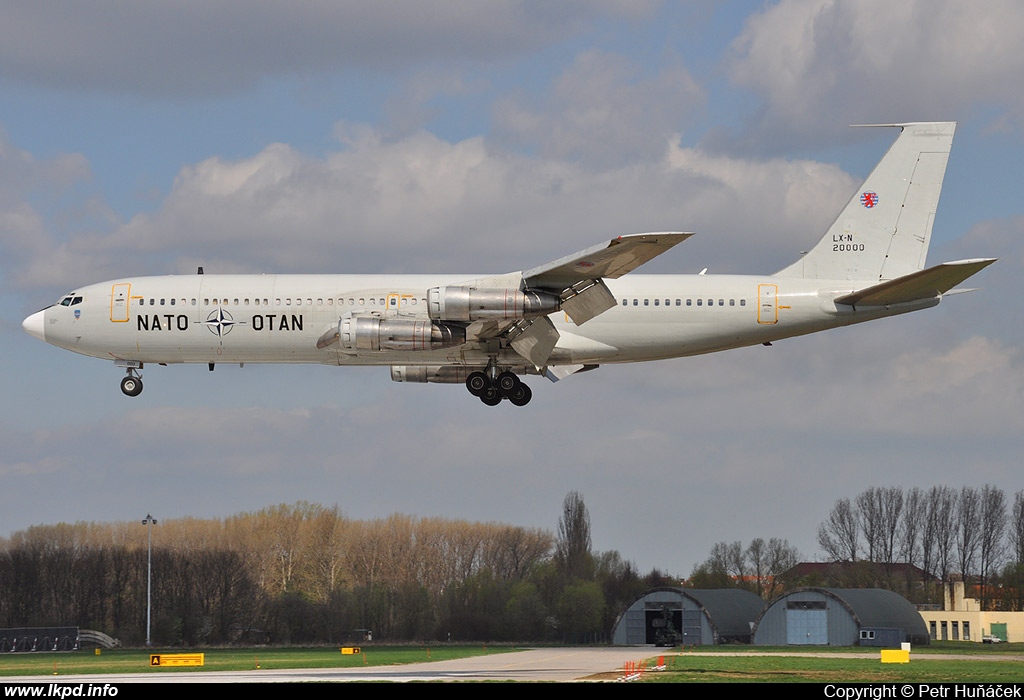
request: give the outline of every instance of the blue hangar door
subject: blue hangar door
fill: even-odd
[[[787,645],[828,645],[828,614],[826,601],[788,601],[786,613]]]

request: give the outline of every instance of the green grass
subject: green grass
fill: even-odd
[[[957,682],[1024,682],[1024,662],[998,660],[1008,655],[1024,655],[1024,644],[982,645],[974,643],[942,642],[912,650],[910,664],[880,664],[879,650],[853,647],[800,649],[778,647],[720,646],[664,653],[667,671],[645,674],[643,682],[707,682],[920,683]],[[67,653],[5,654],[0,657],[0,676],[45,676],[78,674],[170,672],[201,673],[205,671],[265,669],[338,668],[403,664],[461,658],[516,650],[505,646],[457,646],[366,646],[359,655],[342,655],[337,648],[271,648],[184,650],[163,648],[102,651],[99,656],[90,651]],[[149,667],[149,653],[195,652],[205,652],[204,668]],[[765,653],[792,653],[796,652],[840,654],[839,658],[826,657],[756,656]],[[935,654],[970,655],[970,659],[938,659]],[[724,657],[710,655],[723,652],[736,654]]]
[[[47,676],[69,674],[173,672],[193,673],[207,671],[250,670],[258,667],[263,669],[344,668],[363,666],[393,665],[471,657],[483,654],[513,651],[511,647],[445,646],[361,647],[362,653],[357,655],[342,655],[338,647],[324,648],[194,649],[162,649],[103,650],[99,656],[92,652],[6,654],[0,657],[0,676],[40,675]],[[150,653],[192,653],[205,652],[205,665],[201,668],[150,667]]]
[[[759,652],[794,653],[794,649],[719,647],[713,651],[737,651],[737,656],[719,657],[697,652],[685,652],[677,656],[665,655],[666,671],[645,674],[643,682],[717,682],[728,683],[753,682],[872,683],[935,683],[948,682],[971,683],[1019,683],[1024,681],[1024,664],[1010,660],[1000,661],[1006,652],[1020,654],[1024,645],[1004,645],[1004,649],[992,650],[973,643],[967,647],[940,645],[912,650],[909,664],[882,664],[877,649],[871,659],[859,655],[869,651],[863,648],[819,649],[822,653],[841,653],[842,657],[747,656]],[[935,653],[956,654],[969,653],[974,659],[935,658]]]

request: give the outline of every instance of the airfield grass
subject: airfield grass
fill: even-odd
[[[361,647],[361,654],[341,654],[339,647],[295,648],[263,648],[165,649],[161,648],[104,650],[98,656],[91,650],[78,652],[7,654],[0,656],[0,677],[25,675],[58,676],[65,674],[122,673],[231,671],[261,669],[347,668],[365,666],[396,665],[453,659],[513,651],[514,647],[466,646],[379,646]],[[150,667],[150,654],[200,653],[205,653],[204,667]]]
[[[640,680],[653,683],[828,683],[886,683],[909,684],[934,683],[1024,683],[1024,662],[1009,660],[999,661],[1000,656],[1024,653],[1024,645],[1007,645],[1018,649],[1000,649],[1002,653],[979,649],[980,645],[974,644],[975,649],[946,648],[930,649],[931,653],[912,651],[910,664],[881,664],[879,653],[867,658],[862,647],[847,650],[828,648],[829,656],[802,657],[786,656],[755,656],[754,653],[770,651],[764,648],[729,656],[712,656],[698,652],[664,655],[666,671],[645,673]],[[935,653],[963,655],[970,658],[936,658]],[[780,654],[794,650],[778,648],[774,650]],[[652,666],[655,659],[647,663]]]
[[[940,643],[913,649],[910,664],[880,664],[879,650],[860,648],[821,648],[805,651],[819,656],[783,656],[794,648],[770,647],[725,646],[666,651],[663,656],[667,669],[643,674],[640,682],[681,683],[802,683],[1024,683],[1024,644],[981,645],[974,643]],[[7,654],[0,656],[0,677],[38,675],[42,679],[74,674],[171,672],[192,673],[227,670],[340,668],[405,664],[452,659],[515,651],[521,646],[445,645],[435,646],[363,646],[360,654],[343,655],[337,647],[297,648],[127,649],[62,653],[44,654]],[[150,653],[185,653],[204,652],[206,665],[201,668],[149,667]],[[643,659],[648,650],[623,647],[623,659]],[[593,678],[611,680],[624,674],[616,671]],[[658,656],[647,658],[648,669],[656,663]],[[725,651],[729,656],[713,655]]]

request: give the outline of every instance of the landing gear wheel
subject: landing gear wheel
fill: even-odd
[[[466,382],[466,386],[470,393],[475,396],[481,396],[491,383],[488,378],[482,371],[474,371],[468,375]]]
[[[495,386],[488,386],[479,396],[480,400],[486,405],[491,406],[497,406],[503,399],[501,392]]]
[[[497,375],[496,384],[500,392],[505,396],[510,396],[517,386],[521,384],[519,379],[513,372],[505,371]]]
[[[133,397],[139,395],[143,389],[143,385],[140,378],[133,376],[125,376],[122,380],[120,384],[121,391],[127,396]]]
[[[509,394],[508,398],[511,403],[516,406],[525,406],[532,398],[532,392],[528,385],[520,382],[516,388]]]

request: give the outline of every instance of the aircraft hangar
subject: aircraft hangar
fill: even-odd
[[[897,648],[901,642],[909,642],[915,645],[927,645],[930,641],[928,631],[921,616],[910,602],[894,592],[881,589],[842,589],[809,587],[792,590],[775,599],[764,608],[757,620],[753,632],[753,643],[757,645],[885,646]]]
[[[708,645],[732,642],[750,643],[752,627],[764,606],[764,601],[752,592],[736,589],[686,589],[674,587],[659,587],[645,593],[633,601],[617,620],[612,633],[612,643],[626,645],[659,644],[668,646],[687,645]]]

